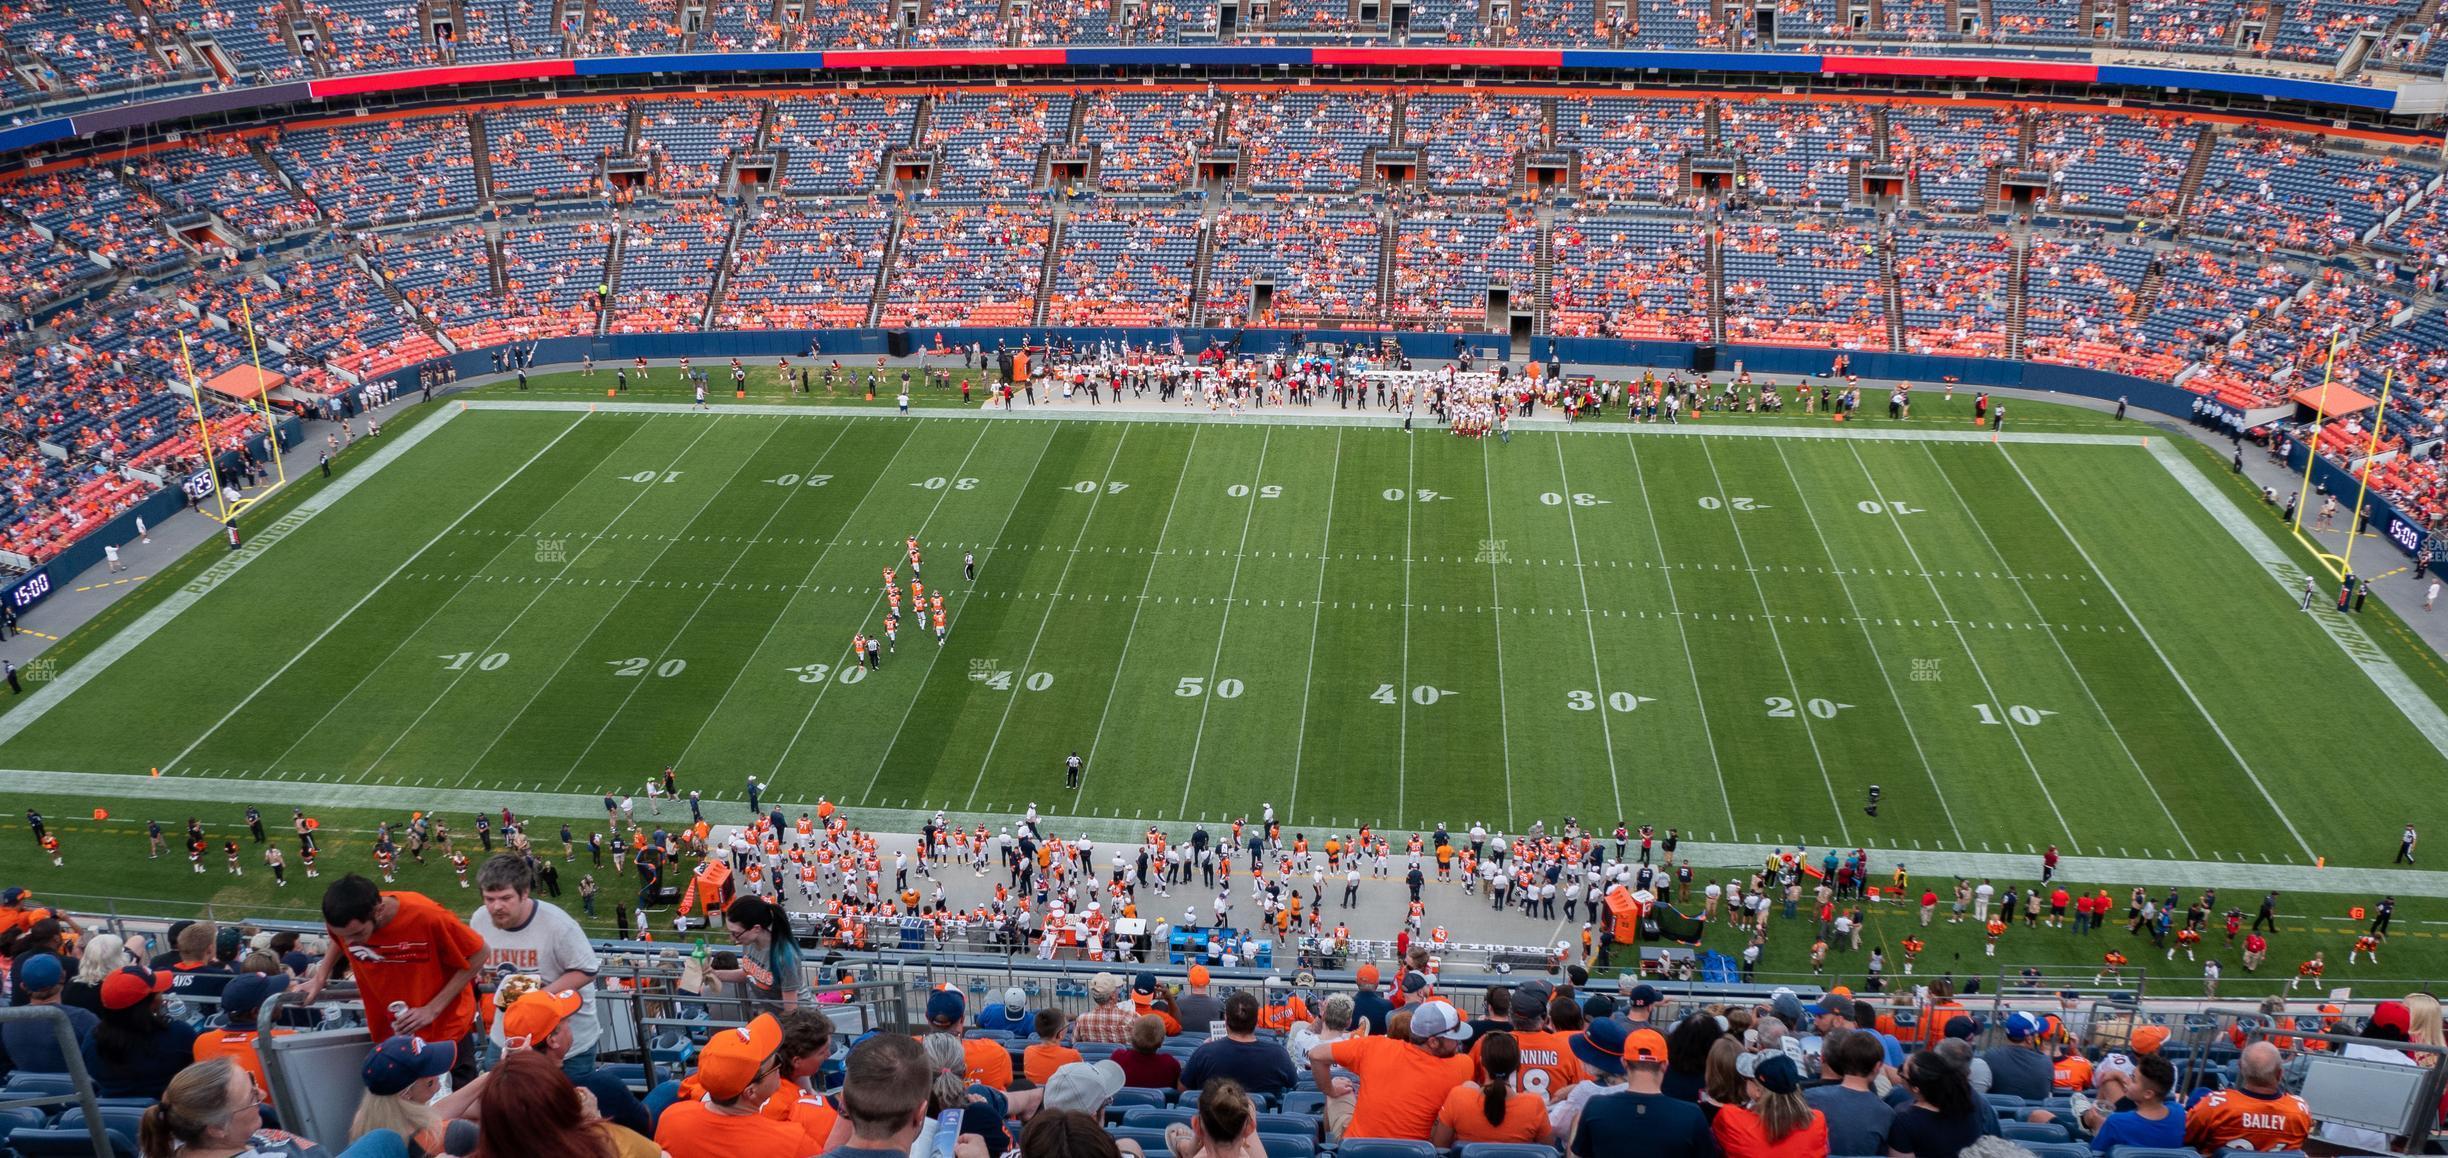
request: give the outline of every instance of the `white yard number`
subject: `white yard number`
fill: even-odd
[[[772,481],[778,486],[789,487],[804,485],[812,487],[826,486],[834,476],[829,474],[815,474],[803,476],[796,474],[786,474]]]
[[[1282,497],[1283,489],[1280,485],[1264,485],[1257,488],[1258,498],[1275,499]],[[1250,486],[1243,484],[1233,484],[1227,488],[1227,496],[1236,498],[1247,497],[1253,492]]]
[[[1589,493],[1573,493],[1569,495],[1556,492],[1543,492],[1540,496],[1540,501],[1543,505],[1560,506],[1568,500],[1575,506],[1586,507],[1597,505],[1602,502]]]
[[[1030,691],[1044,691],[1050,689],[1055,679],[1049,672],[1039,671],[1028,675],[1022,683]],[[996,690],[1011,690],[1012,686],[1013,673],[1006,671],[996,671],[986,682],[987,686]]]
[[[1822,719],[1833,719],[1840,711],[1855,706],[1820,698],[1811,698],[1802,706],[1811,716]],[[1790,698],[1772,696],[1765,699],[1768,718],[1797,718],[1796,702]]]
[[[953,489],[965,491],[974,489],[980,480],[972,477],[949,479],[937,475],[912,485],[932,490],[942,490],[948,485]],[[811,479],[810,485],[822,485]],[[832,476],[814,476],[828,479]]]
[[[2028,727],[2039,725],[2046,717],[2057,714],[2053,711],[2036,709],[2026,705],[2017,704],[2006,707],[2005,716],[2015,724]],[[1973,708],[1983,725],[1998,725],[2002,722],[1994,710],[1993,705],[1986,703],[1976,703]]]
[[[1616,691],[1608,694],[1606,700],[1608,707],[1615,712],[1633,712],[1643,703],[1655,701],[1651,698],[1638,696],[1628,691]],[[1568,691],[1568,707],[1576,711],[1594,711],[1597,706],[1597,698],[1591,691],[1579,689]]]
[[[1186,676],[1181,678],[1175,689],[1175,695],[1186,698],[1196,698],[1204,693],[1205,677],[1195,676]],[[1214,689],[1217,696],[1224,699],[1238,699],[1244,690],[1242,681],[1230,677],[1217,681]]]
[[[1737,496],[1721,499],[1715,496],[1700,496],[1697,501],[1700,509],[1715,510],[1730,506],[1733,510],[1744,511],[1768,508],[1757,503],[1753,497],[1745,496]]]
[[[650,470],[635,473],[624,477],[628,481],[644,484],[659,483],[676,483],[684,472],[675,470],[658,472]]]
[[[471,660],[475,660],[475,666],[477,670],[489,672],[499,670],[509,662],[510,656],[505,652],[497,652],[485,655],[480,659],[475,658],[478,654],[470,651],[437,656],[446,660],[445,670],[459,671],[467,668]]]
[[[829,664],[810,664],[805,666],[790,667],[783,670],[795,675],[798,682],[814,684],[823,682],[834,671]],[[846,685],[860,682],[867,676],[867,668],[855,664],[841,670],[837,681]]]
[[[1094,480],[1084,480],[1071,485],[1070,489],[1076,493],[1087,495],[1096,494],[1101,485],[1105,494],[1118,494],[1126,490],[1129,484],[1122,482],[1106,482],[1102,484]]]
[[[1451,690],[1440,689],[1432,685],[1420,685],[1410,690],[1411,701],[1421,706],[1435,705],[1443,696],[1454,694]],[[1379,703],[1391,705],[1398,704],[1400,698],[1395,685],[1389,683],[1381,685],[1367,697]]]
[[[664,660],[658,664],[648,657],[633,657],[623,660],[606,661],[615,668],[614,675],[624,677],[642,677],[650,673],[659,678],[673,678],[685,671],[687,664],[684,659],[673,658]]]
[[[1381,495],[1386,501],[1397,502],[1403,501],[1414,493],[1401,488],[1388,488]],[[1447,497],[1434,490],[1422,488],[1416,491],[1416,500],[1420,502],[1430,502]]]
[[[1925,513],[1923,509],[1911,506],[1907,503],[1900,501],[1863,500],[1857,503],[1857,509],[1866,514],[1875,515],[1888,514],[1891,510],[1894,515],[1904,515]]]

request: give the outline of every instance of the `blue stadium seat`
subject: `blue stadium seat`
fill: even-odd
[[[1532,1144],[1510,1143],[1469,1143],[1457,1147],[1455,1152],[1456,1158],[1558,1158],[1559,1151],[1553,1147]]]
[[[1431,1144],[1423,1141],[1367,1138],[1358,1139],[1346,1138],[1336,1152],[1338,1158],[1440,1158],[1441,1152]]]
[[[99,1116],[107,1129],[115,1133],[123,1133],[132,1140],[141,1135],[140,1125],[144,1110],[140,1108],[107,1105],[98,1107]],[[85,1130],[86,1118],[81,1108],[71,1107],[61,1114],[54,1124],[59,1129]]]
[[[2017,1145],[2039,1158],[2093,1158],[2092,1152],[2088,1146],[2080,1143],[2066,1142],[2037,1143],[2029,1142],[2018,1142]]]
[[[76,1092],[74,1080],[68,1074],[22,1071],[13,1073],[6,1080],[4,1093],[9,1097],[61,1094],[72,1094]]]
[[[1324,1115],[1327,1099],[1324,1094],[1314,1090],[1293,1090],[1280,1095],[1280,1105],[1283,1112]],[[1190,1094],[1185,1091],[1184,1099],[1190,1098]]]
[[[0,1143],[4,1143],[13,1132],[22,1129],[44,1129],[48,1124],[48,1119],[42,1110],[32,1107],[19,1107],[0,1111]]]
[[[2016,1095],[1990,1093],[1981,1095],[2001,1117],[2016,1116],[2027,1108],[2026,1100]]]
[[[1256,1130],[1263,1135],[1276,1135],[1306,1137],[1314,1140],[1322,1137],[1322,1122],[1319,1116],[1307,1114],[1275,1112],[1261,1112],[1256,1115]]]
[[[92,1158],[94,1151],[92,1140],[87,1130],[81,1127],[73,1130],[58,1129],[18,1130],[9,1135],[9,1148],[20,1158]],[[113,1130],[109,1135],[114,1158],[136,1158],[137,1151],[130,1137]]]
[[[2109,1152],[2109,1158],[2186,1158],[2190,1156],[2198,1158],[2196,1152],[2185,1149],[2130,1146],[2118,1146]]]
[[[2064,1127],[2054,1122],[2038,1123],[2008,1120],[2000,1123],[2002,1136],[2007,1140],[2015,1142],[2052,1143],[2066,1142],[2070,1140]]]
[[[1282,1134],[1267,1133],[1262,1131],[1259,1140],[1268,1158],[1315,1158],[1317,1151],[1317,1143],[1315,1139]]]
[[[1105,1132],[1116,1141],[1133,1140],[1139,1143],[1143,1152],[1152,1155],[1162,1155],[1167,1153],[1165,1131],[1160,1127],[1126,1126],[1110,1127]]]
[[[1196,1111],[1192,1108],[1153,1106],[1133,1107],[1125,1113],[1122,1123],[1125,1127],[1147,1128],[1161,1130],[1171,1124],[1190,1124],[1195,1120]]]

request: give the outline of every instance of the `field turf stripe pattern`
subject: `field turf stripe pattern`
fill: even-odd
[[[993,815],[1023,810],[1131,821],[1224,820],[1273,804],[1295,831],[1478,823],[1516,832],[1535,819],[1670,824],[1697,840],[1882,847],[2287,863],[2377,863],[2436,793],[2361,792],[2336,745],[2419,753],[2426,744],[2146,450],[2131,446],[1523,432],[1503,442],[1363,426],[474,410],[278,544],[0,748],[5,766],[140,774],[178,755],[178,774],[528,792],[631,791],[669,762],[710,794],[732,795],[752,775],[786,798]],[[901,567],[905,612],[897,644],[871,672],[850,655],[852,634],[882,629],[882,567]],[[945,596],[950,631],[942,645],[906,601],[914,580]],[[1083,789],[1063,788],[1064,756],[1088,757]],[[922,577],[901,559],[908,534],[927,551]]]

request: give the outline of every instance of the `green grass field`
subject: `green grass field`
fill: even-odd
[[[253,913],[307,915],[313,897],[142,859],[141,818],[206,813],[218,837],[250,798],[220,808],[154,793],[143,774],[407,789],[458,811],[498,794],[630,791],[669,762],[712,799],[735,800],[752,774],[778,799],[1006,816],[1025,806],[1122,825],[1254,814],[1268,801],[1297,828],[1644,821],[1705,841],[2024,853],[2040,848],[2178,862],[2386,864],[2400,823],[2430,821],[2428,741],[2144,446],[2148,429],[2075,408],[2013,403],[2034,428],[2119,435],[2118,446],[1875,438],[1899,424],[1727,416],[1670,434],[1604,423],[1483,442],[1362,425],[899,418],[886,398],[860,414],[709,415],[469,410],[207,590],[215,545],[168,569],[54,653],[69,670],[184,586],[195,602],[37,718],[7,719],[0,767],[127,775],[124,793],[24,796],[71,840],[68,885],[21,840],[0,842],[0,874],[76,904],[212,901]],[[878,672],[847,664],[850,635],[881,624],[880,570],[919,536],[951,621],[941,649],[913,617]],[[2384,651],[2435,701],[2448,695],[2438,660],[2377,606],[2363,620]],[[335,864],[362,869],[348,842],[397,810],[319,802]],[[2298,898],[2289,911],[2330,923],[2277,955],[2345,946],[2344,894]],[[2448,965],[2429,931],[2410,930],[2379,977],[2414,978]],[[2086,966],[2098,949],[2063,937],[2020,940],[2015,960]],[[309,477],[269,505],[255,534],[328,483]],[[1941,928],[1931,960],[1978,956],[1978,937]],[[2248,506],[2207,450],[2182,463]],[[1060,761],[1075,748],[1089,760],[1084,790],[1064,792]],[[2407,902],[2400,927],[2448,915],[2448,902]],[[453,893],[445,869],[404,876],[406,886]],[[1797,966],[1803,944],[1784,937],[1770,966]],[[438,406],[388,428],[386,440],[443,415]],[[339,460],[343,477],[366,468],[363,440]],[[530,397],[584,394],[556,375]],[[1836,437],[1756,437],[1763,424]]]
[[[8,767],[575,793],[634,785],[665,764],[723,796],[753,773],[785,798],[1007,814],[1034,801],[1049,812],[1130,820],[1251,814],[1266,800],[1299,826],[1648,821],[1705,840],[2094,853],[2201,860],[2380,862],[2410,804],[2356,788],[2339,743],[2410,752],[2424,741],[2138,447],[1525,432],[1508,445],[1362,427],[471,412],[227,582],[0,749]],[[846,665],[849,636],[881,624],[880,572],[910,533],[924,542],[952,624],[943,648],[913,621],[873,675]],[[1090,765],[1076,798],[1061,789],[1060,759],[1077,748]],[[1872,782],[1885,792],[1877,820],[1860,808]],[[959,581],[962,551],[978,554],[978,582]]]

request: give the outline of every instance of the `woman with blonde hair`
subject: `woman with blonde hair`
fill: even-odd
[[[2442,1006],[2437,998],[2427,993],[2418,992],[2407,995],[2403,1000],[2409,1014],[2408,1039],[2410,1043],[2433,1046],[2448,1046],[2448,1036],[2444,1036]],[[2417,1065],[2428,1067],[2437,1064],[2440,1054],[2418,1053],[2414,1055]]]
[[[143,1158],[232,1158],[279,1158],[316,1152],[312,1142],[275,1130],[265,1130],[261,1113],[262,1099],[250,1074],[227,1057],[190,1064],[171,1079],[157,1102],[145,1110],[139,1125],[138,1149]]]
[[[99,993],[103,980],[124,965],[139,963],[128,950],[126,940],[117,934],[101,933],[86,939],[75,973],[63,990],[62,1004],[83,1008],[98,1015],[102,1010]]]
[[[1740,1069],[1741,1059],[1746,1053],[1738,1037],[1729,1035],[1718,1039],[1710,1046],[1705,1065],[1704,1091],[1698,1103],[1712,1119],[1725,1107],[1745,1105],[1749,1096],[1745,1078]]]

